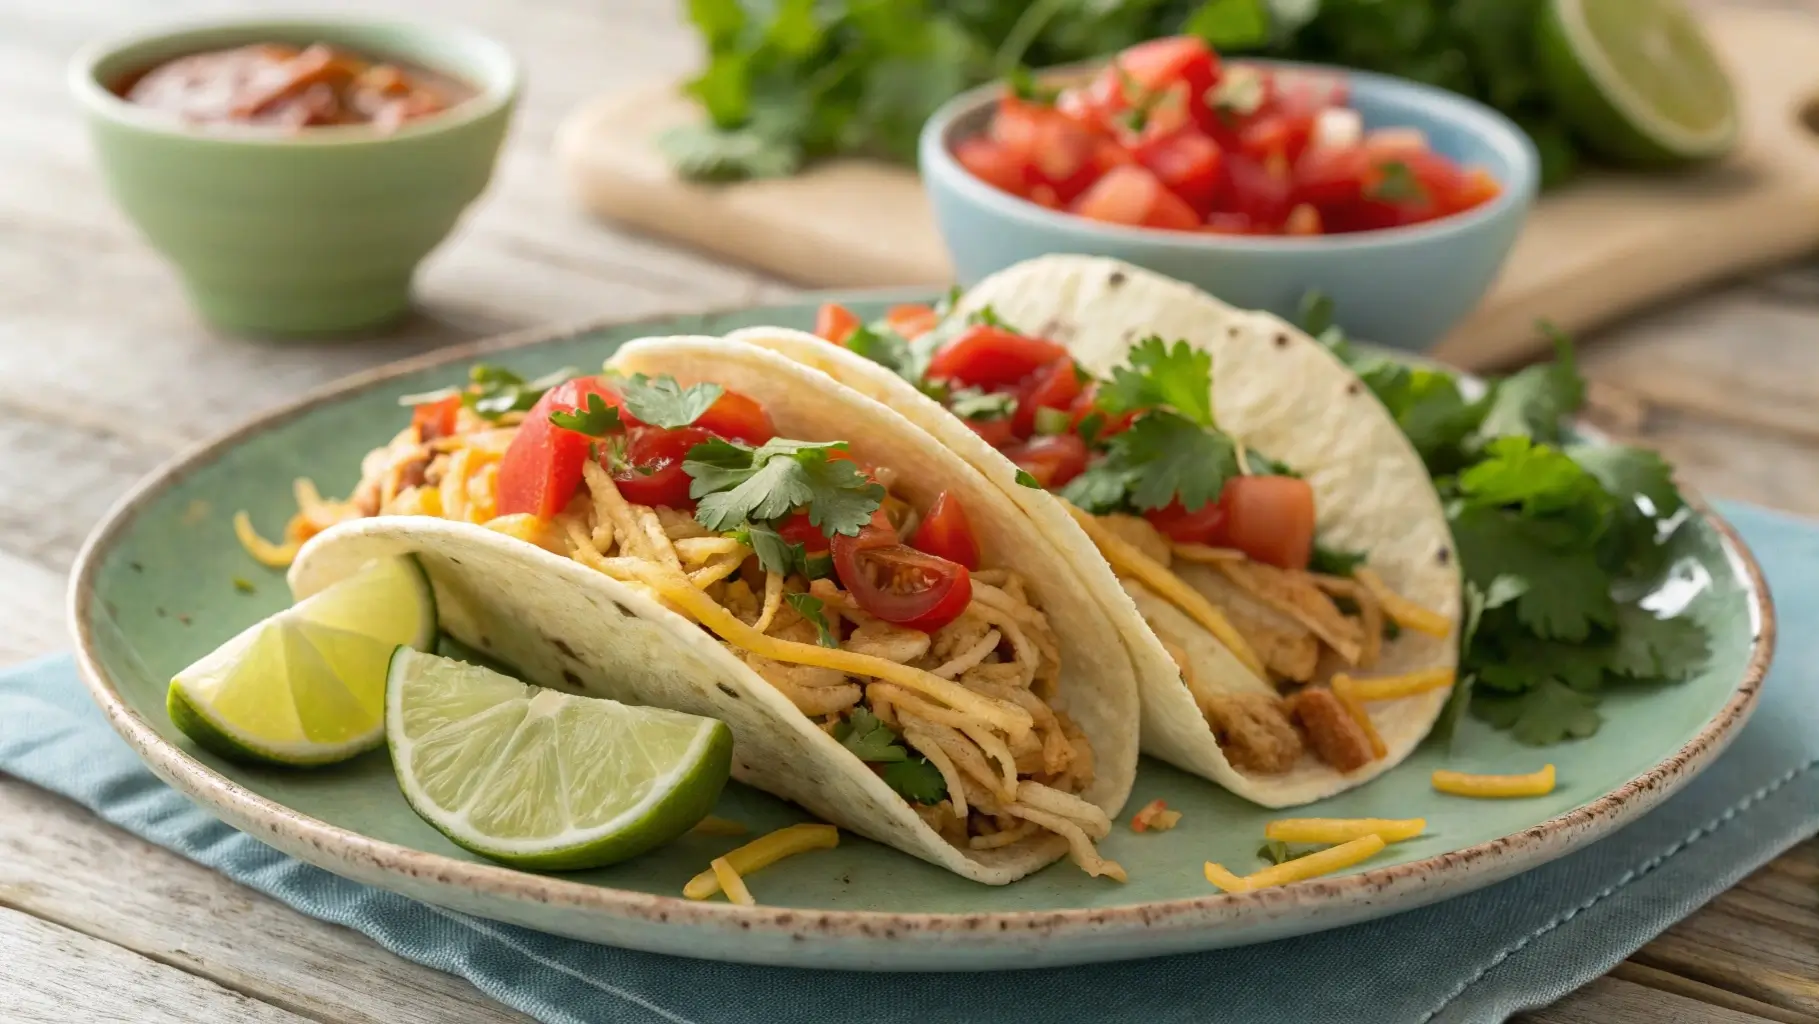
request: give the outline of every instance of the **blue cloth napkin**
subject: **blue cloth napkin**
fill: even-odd
[[[953,1022],[1142,1020],[1152,1024],[1180,1022],[1454,1024],[1501,1021],[1516,1012],[1548,1003],[1604,973],[1655,935],[1796,842],[1819,831],[1819,641],[1811,626],[1819,609],[1819,526],[1742,505],[1722,510],[1741,529],[1770,576],[1781,623],[1780,650],[1756,715],[1728,754],[1657,811],[1574,855],[1480,892],[1369,924],[1264,945],[1127,963],[1003,974],[887,975],[748,967],[680,959],[589,944],[457,914],[351,882],[299,862],[219,822],[151,776],[91,705],[66,655],[43,659],[0,674],[0,770],[69,797],[122,828],[187,856],[314,917],[352,927],[406,958],[463,976],[492,997],[550,1024],[753,1022]]]

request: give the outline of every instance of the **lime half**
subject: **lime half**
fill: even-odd
[[[1610,159],[1642,163],[1673,163],[1714,158],[1728,152],[1736,140],[1739,119],[1734,91],[1728,76],[1695,17],[1677,0],[1548,0],[1538,27],[1538,60],[1544,81],[1564,115],[1587,145]]]
[[[436,606],[428,578],[413,557],[381,560],[316,595],[245,630],[174,677],[167,692],[167,710],[174,724],[206,749],[234,759],[302,766],[334,763],[378,747],[384,739],[384,701],[386,670],[394,649],[402,644],[426,649],[436,641]]]
[[[541,869],[577,869],[617,862],[675,839],[708,814],[729,777],[733,744],[729,728],[714,719],[572,695],[529,685],[486,668],[400,647],[392,659],[386,693],[388,738],[397,780],[412,809],[455,843],[478,854],[516,866]]]

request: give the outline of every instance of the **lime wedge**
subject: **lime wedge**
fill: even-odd
[[[622,860],[675,839],[708,815],[729,776],[733,743],[728,727],[715,719],[573,695],[529,685],[483,667],[400,647],[392,658],[386,691],[388,739],[398,783],[413,809],[455,843],[478,854],[519,867],[562,870],[595,867]]]
[[[1733,85],[1695,17],[1677,0],[1550,0],[1543,7],[1538,28],[1538,61],[1544,82],[1565,116],[1588,146],[1610,159],[1639,163],[1676,163],[1714,158],[1728,152],[1736,140],[1739,119]]]
[[[387,666],[396,646],[431,647],[438,631],[434,595],[425,573],[413,558],[401,557],[379,561],[322,592],[243,631],[172,678],[167,694],[167,710],[174,724],[206,749],[233,759],[302,766],[336,763],[381,745],[384,737],[384,697]]]

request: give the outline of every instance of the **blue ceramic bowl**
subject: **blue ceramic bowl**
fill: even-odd
[[[1537,188],[1538,160],[1531,141],[1513,122],[1484,106],[1450,92],[1378,74],[1344,70],[1350,85],[1350,105],[1360,113],[1366,129],[1406,125],[1424,131],[1433,149],[1463,164],[1485,167],[1504,187],[1498,199],[1467,213],[1411,227],[1310,238],[1224,236],[1112,225],[1050,210],[1001,191],[972,176],[951,156],[954,144],[984,131],[1003,86],[995,82],[958,96],[935,113],[922,130],[919,149],[922,178],[961,284],[968,286],[1004,267],[1048,253],[1078,253],[1119,258],[1201,287],[1237,307],[1268,310],[1293,320],[1303,294],[1316,288],[1333,298],[1338,322],[1354,336],[1398,348],[1422,350],[1436,342],[1481,300],[1512,247]],[[1255,61],[1265,66],[1334,70],[1284,62]]]

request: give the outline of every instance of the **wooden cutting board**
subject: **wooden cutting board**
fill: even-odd
[[[1719,9],[1708,14],[1709,29],[1737,84],[1744,122],[1740,150],[1723,164],[1683,174],[1593,174],[1540,200],[1493,290],[1476,312],[1434,350],[1439,357],[1472,370],[1504,365],[1536,354],[1538,317],[1576,332],[1717,278],[1795,256],[1819,245],[1819,19],[1788,11]],[[558,133],[558,160],[571,184],[592,212],[815,288],[948,284],[950,266],[915,174],[906,168],[856,158],[825,163],[792,178],[711,187],[677,180],[650,141],[658,131],[698,116],[670,82],[599,99],[573,113]]]

